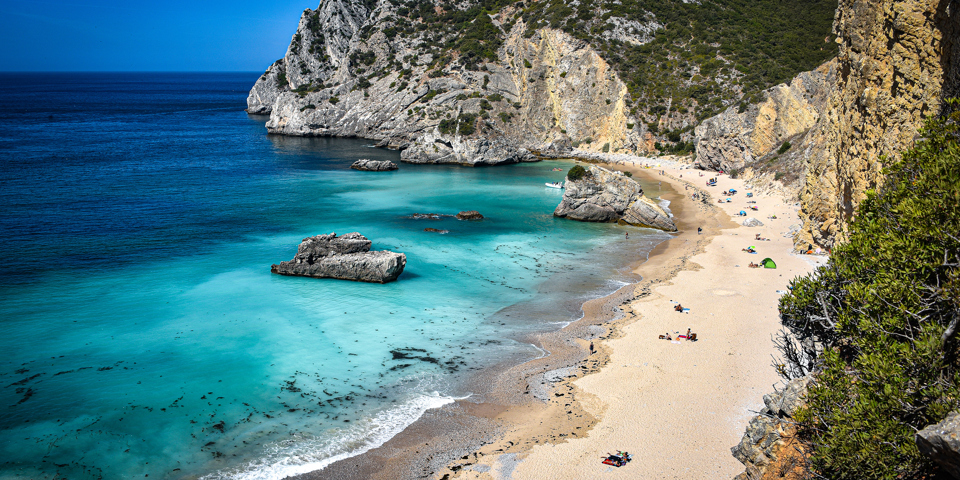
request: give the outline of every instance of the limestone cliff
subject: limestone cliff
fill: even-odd
[[[695,129],[696,141],[696,162],[703,167],[714,170],[733,171],[748,175],[771,171],[788,183],[803,177],[796,175],[810,155],[817,155],[825,146],[822,123],[836,80],[836,61],[830,61],[814,71],[801,73],[788,84],[781,84],[765,91],[761,103],[747,106],[742,112],[734,105],[719,115],[705,120]]]
[[[530,31],[522,20],[506,25],[493,21],[505,38],[493,61],[486,61],[476,70],[438,61],[421,37],[391,36],[376,27],[396,15],[396,6],[386,0],[373,4],[338,0],[325,0],[317,10],[305,10],[285,58],[272,65],[251,90],[247,110],[252,113],[271,113],[267,131],[284,135],[361,137],[377,140],[381,146],[403,149],[401,160],[406,162],[476,164],[512,163],[534,159],[532,151],[568,152],[574,145],[585,151],[635,152],[641,139],[625,106],[626,86],[588,44],[559,31],[546,28]]]
[[[805,166],[805,185],[800,195],[804,225],[796,241],[802,245],[811,244],[830,247],[843,236],[844,228],[868,190],[875,188],[881,181],[882,166],[897,159],[899,152],[913,145],[924,117],[939,114],[944,98],[957,95],[960,56],[960,4],[955,0],[880,0],[876,1],[840,0],[834,27],[839,45],[836,88],[830,99],[825,121],[825,155],[810,157]]]

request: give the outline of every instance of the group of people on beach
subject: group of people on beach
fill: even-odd
[[[688,328],[686,334],[687,335],[679,335],[677,339],[684,339],[688,341],[696,341],[696,334],[691,332],[691,328]],[[665,335],[660,335],[659,338],[667,340],[672,341],[673,339],[670,333],[667,331]]]

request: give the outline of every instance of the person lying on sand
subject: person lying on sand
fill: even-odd
[[[761,266],[758,264],[756,264],[752,262],[748,265],[748,267],[753,268],[758,268]]]
[[[750,253],[756,253],[756,251],[752,248],[745,248],[741,250]]]
[[[682,312],[683,310],[683,309],[682,305],[678,303],[675,307],[674,310],[678,312]]]

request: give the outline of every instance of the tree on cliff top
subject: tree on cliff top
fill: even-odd
[[[887,168],[884,185],[862,202],[853,221],[849,241],[835,249],[828,265],[792,282],[792,292],[780,300],[781,321],[788,329],[778,342],[785,359],[778,367],[782,375],[790,377],[813,371],[815,380],[809,389],[806,406],[798,412],[799,435],[812,449],[811,467],[817,475],[833,479],[929,478],[938,468],[919,453],[913,439],[917,430],[942,420],[947,413],[960,407],[960,343],[956,334],[960,320],[960,148],[958,144],[960,114],[954,113],[949,118],[927,121],[922,140],[897,163]]]

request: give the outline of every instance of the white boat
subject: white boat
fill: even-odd
[[[548,187],[562,189],[564,188],[562,182],[548,182],[544,184]]]

